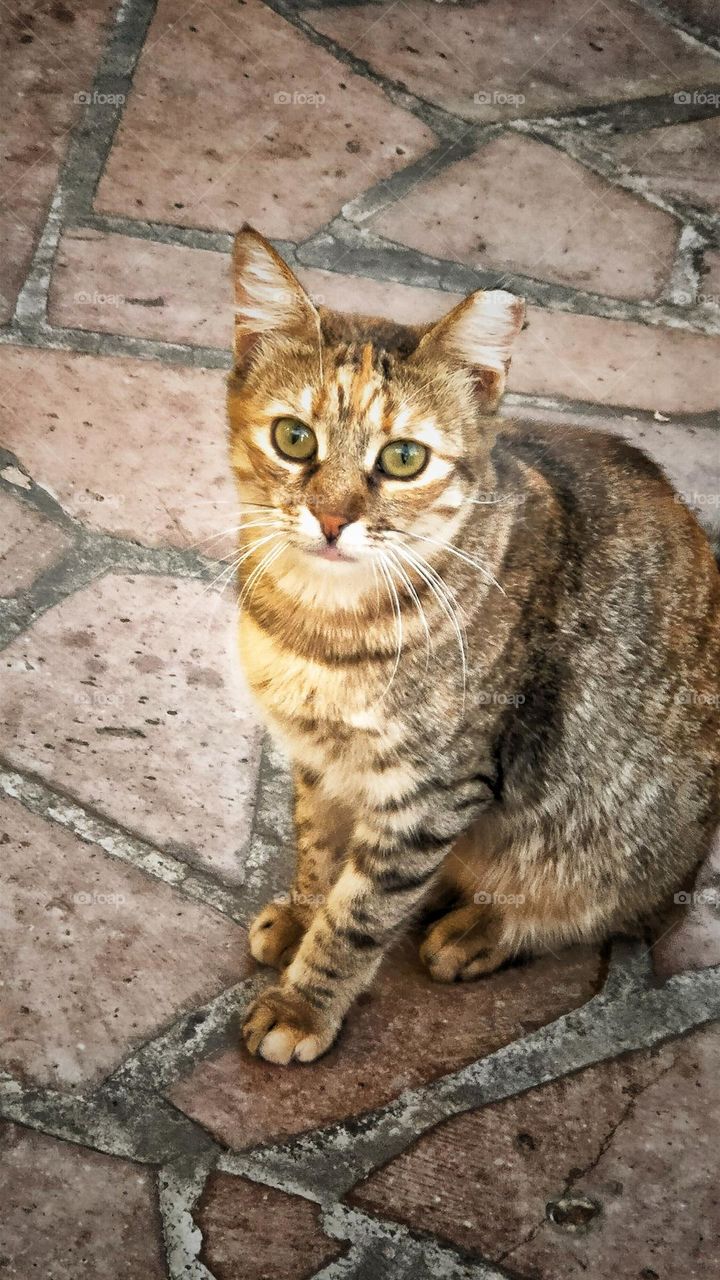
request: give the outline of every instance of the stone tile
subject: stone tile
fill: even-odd
[[[720,1034],[715,1027],[674,1042],[653,1053],[642,1053],[612,1061],[518,1097],[448,1121],[420,1139],[412,1148],[366,1180],[351,1195],[352,1203],[434,1233],[526,1280],[616,1280],[691,1280],[715,1274],[720,1266],[720,1218],[717,1211],[716,1155],[720,1138],[717,1061]],[[587,1198],[588,1229],[569,1230],[547,1221],[548,1206],[564,1196]]]
[[[147,338],[224,348],[228,346],[233,310],[229,258],[223,254],[82,229],[67,233],[61,241],[51,288],[49,315],[53,324]],[[459,295],[309,268],[299,268],[297,274],[316,302],[338,310],[356,311],[387,316],[406,323],[423,323],[437,318],[459,300]]]
[[[257,0],[246,0],[241,9],[231,0],[187,6],[186,0],[161,0],[134,81],[134,88],[97,194],[97,209],[191,226],[236,230],[246,219],[270,236],[300,240],[338,213],[343,203],[367,187],[386,178],[435,144],[434,135],[411,115],[392,105],[377,86],[358,76]]]
[[[322,8],[308,14],[316,29],[332,37],[382,74],[468,120],[487,121],[549,114],[584,104],[598,104],[673,91],[684,76],[688,84],[717,83],[720,73],[712,56],[685,45],[676,32],[629,0],[608,4],[566,0],[542,6],[541,20],[534,6],[513,4],[511,0],[486,0],[472,8],[440,6],[433,0],[407,0],[388,6],[381,16],[375,3]]]
[[[4,68],[0,88],[0,114],[4,122],[0,185],[0,239],[4,247],[0,263],[0,323],[11,318],[17,294],[26,275],[38,235],[42,230],[71,130],[83,110],[81,96],[87,92],[115,7],[114,0],[86,0],[82,3],[46,1],[29,5],[12,0],[3,6],[3,21],[0,33],[0,62]]]
[[[671,329],[657,328],[637,323],[528,307],[528,326],[518,337],[508,382],[509,390],[596,402],[602,405],[625,405],[667,414],[703,412],[720,408],[720,338]]]
[[[159,1280],[166,1276],[161,1240],[161,1226],[155,1200],[153,1170],[10,1125],[0,1128],[0,1196],[4,1208],[0,1220],[0,1267],[6,1280],[30,1280],[31,1276],[49,1280],[77,1280],[81,1275],[100,1280]]]
[[[720,455],[717,429],[683,424],[677,421],[643,422],[629,414],[613,418],[600,414],[573,418],[572,413],[523,409],[521,417],[533,421],[581,424],[591,430],[602,430],[621,436],[642,449],[660,464],[685,501],[696,513],[704,526],[717,526],[720,503]]]
[[[584,1003],[594,992],[599,969],[598,954],[584,947],[507,970],[486,981],[450,988],[432,983],[419,964],[415,940],[407,939],[384,966],[372,989],[353,1007],[337,1045],[309,1071],[297,1063],[281,1073],[262,1060],[252,1059],[239,1047],[206,1060],[169,1092],[172,1102],[211,1131],[222,1142],[238,1148],[308,1130],[346,1116],[357,1115],[389,1101],[404,1090],[436,1078],[494,1050]]]
[[[677,904],[673,913],[664,926],[664,931],[652,949],[654,969],[658,977],[665,978],[676,973],[720,964],[720,832],[718,832],[708,858],[698,874],[694,884]]]
[[[720,309],[720,251],[710,251],[705,252],[700,283],[700,299]]]
[[[69,547],[71,540],[67,534],[30,507],[9,497],[4,493],[0,493],[0,596],[11,597],[27,590],[39,575],[51,567]]]
[[[345,1247],[328,1238],[321,1229],[319,1208],[309,1202],[277,1190],[228,1175],[212,1173],[195,1212],[195,1218],[204,1238],[200,1257],[217,1280],[257,1280],[304,1280],[345,1252]]]
[[[674,197],[695,206],[702,206],[720,212],[720,118],[710,118],[705,120],[633,133],[621,133],[602,135],[601,150],[625,171],[640,176],[647,191],[662,197]],[[717,97],[720,112],[720,92]]]
[[[672,267],[678,227],[670,216],[626,191],[619,189],[549,145],[514,134],[496,139],[412,189],[410,196],[399,200],[365,222],[372,230],[430,255],[488,269],[500,268],[583,290],[628,299],[658,296]]]
[[[234,537],[222,533],[237,524],[237,507],[227,459],[224,378],[222,371],[168,367],[134,359],[102,358],[56,351],[25,350],[6,346],[0,348],[0,376],[4,388],[0,413],[0,437],[38,483],[51,490],[67,511],[87,526],[149,545],[193,547],[211,557],[226,555],[234,545]]]
[[[29,633],[17,637],[4,652],[0,719],[5,724],[3,754],[14,765],[31,771],[148,840],[192,864],[210,868],[233,882],[240,880],[253,811],[261,732],[235,657],[233,607],[196,581],[108,575],[43,615]]]
[[[105,1077],[135,1048],[177,1018],[243,977],[246,969],[245,931],[200,903],[189,901],[166,885],[117,860],[3,797],[0,801],[0,835],[5,881],[0,939],[4,980],[0,985],[0,1016],[3,1028],[1,1055],[3,1067],[27,1082],[61,1089],[91,1084]]]

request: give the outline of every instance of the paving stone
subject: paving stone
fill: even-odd
[[[227,1144],[237,1148],[303,1131],[380,1106],[405,1090],[440,1076],[489,1053],[582,1004],[595,992],[599,969],[599,955],[590,948],[576,948],[557,959],[549,957],[504,971],[484,982],[448,987],[432,983],[420,966],[414,939],[405,939],[395,956],[386,962],[371,991],[353,1007],[337,1045],[309,1071],[297,1064],[282,1072],[237,1048],[207,1059],[170,1091],[170,1100]]]
[[[0,1127],[0,1196],[4,1208],[0,1220],[0,1269],[7,1280],[28,1280],[36,1276],[46,1280],[78,1280],[82,1275],[97,1280],[161,1280],[166,1276],[161,1241],[161,1226],[155,1201],[153,1172],[145,1167],[66,1143],[8,1124]]]
[[[3,6],[3,21],[0,33],[0,61],[4,70],[0,86],[0,114],[4,122],[0,186],[0,239],[4,245],[0,265],[0,323],[11,319],[18,291],[25,277],[37,239],[43,227],[72,126],[78,120],[115,5],[114,0],[64,0],[60,3],[50,0],[22,5],[13,0]]]
[[[261,730],[234,656],[234,608],[196,581],[108,574],[42,616],[29,633],[17,637],[4,652],[1,702],[5,756],[14,766],[27,769],[189,863],[213,869],[232,882],[240,879],[253,811]]]
[[[519,416],[533,421],[581,424],[590,430],[598,429],[622,436],[645,451],[661,465],[686,502],[695,512],[703,525],[712,529],[718,525],[720,513],[720,454],[717,428],[684,424],[673,420],[645,422],[628,413],[619,418],[598,414],[573,416],[572,411],[562,413],[524,408]]]
[[[194,1215],[204,1238],[200,1257],[217,1280],[257,1280],[303,1280],[345,1252],[345,1247],[330,1239],[321,1231],[318,1207],[297,1197],[229,1175],[212,1173]]]
[[[38,576],[55,564],[72,542],[70,537],[63,531],[30,507],[0,492],[0,596],[9,597],[19,594],[29,588]]]
[[[671,270],[677,237],[676,223],[666,213],[619,189],[549,145],[513,134],[496,139],[414,187],[410,193],[365,222],[374,231],[433,256],[488,269],[500,268],[592,292],[628,299],[656,297]],[[454,210],[451,221],[447,215],[448,205]]]
[[[229,342],[233,310],[229,256],[213,252],[140,240],[132,237],[83,229],[67,233],[61,240],[52,283],[49,313],[53,324],[154,339],[226,348]],[[459,295],[309,268],[299,268],[297,275],[316,301],[334,309],[384,315],[409,323],[422,323],[435,319],[459,300]]]
[[[227,555],[235,544],[234,535],[223,533],[237,524],[237,505],[227,461],[224,378],[222,371],[166,367],[137,359],[102,358],[56,351],[25,350],[6,346],[0,348],[0,375],[4,389],[0,411],[0,440],[15,453],[33,478],[56,496],[67,511],[89,527],[154,546],[193,547],[211,557]]]
[[[583,0],[555,0],[538,8],[505,0],[485,0],[472,8],[441,6],[433,0],[407,0],[387,6],[381,16],[375,4],[321,8],[308,14],[313,25],[395,82],[467,119],[481,122],[547,114],[587,105],[673,91],[684,76],[688,85],[718,82],[720,74],[713,56],[686,46],[676,32],[629,0],[608,4]]]
[[[3,1068],[30,1083],[64,1089],[96,1082],[111,1072],[132,1050],[168,1024],[242,978],[246,969],[245,931],[202,904],[190,901],[170,888],[25,810],[18,802],[1,797],[0,824],[4,880],[0,949],[4,979],[0,984]]]
[[[716,1155],[720,1138],[717,1061],[720,1033],[716,1027],[673,1042],[654,1053],[639,1053],[588,1069],[577,1075],[438,1126],[407,1151],[361,1184],[350,1196],[354,1205],[432,1232],[503,1267],[503,1271],[526,1280],[579,1280],[591,1275],[594,1280],[691,1280],[715,1274],[720,1266],[720,1219],[717,1194]],[[586,1200],[575,1208],[575,1231],[548,1222],[548,1206],[565,1196]]]
[[[635,133],[619,133],[601,136],[601,150],[625,171],[640,176],[647,190],[661,197],[673,197],[694,206],[706,207],[718,212],[720,208],[720,91],[715,91],[719,117]],[[704,95],[699,91],[696,95],[701,102]],[[587,147],[592,145],[588,138]]]
[[[338,213],[343,203],[368,186],[386,178],[435,144],[435,135],[412,116],[391,104],[377,86],[358,76],[257,0],[247,0],[241,8],[230,0],[188,7],[185,0],[161,0],[135,77],[133,90],[98,193],[97,209],[193,226],[235,230],[247,219],[268,235],[300,240]]]
[[[701,299],[720,309],[720,251],[711,251],[705,253],[700,283],[700,291]]]
[[[566,312],[552,312],[529,306],[528,325],[518,338],[508,381],[509,390],[615,405],[630,406],[668,414],[703,412],[720,408],[720,338],[716,337]]]
[[[720,831],[715,839],[713,847],[692,888],[685,893],[665,925],[664,932],[652,949],[654,970],[663,979],[674,973],[720,965]]]

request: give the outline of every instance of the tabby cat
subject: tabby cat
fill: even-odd
[[[353,1000],[370,982],[389,943],[433,902],[448,907],[423,940],[420,953],[432,979],[447,982],[489,974],[511,958],[632,927],[670,898],[703,856],[720,815],[720,577],[705,535],[656,465],[628,443],[596,431],[515,423],[494,416],[505,382],[512,344],[523,323],[523,302],[504,291],[475,292],[433,326],[408,326],[316,308],[286,264],[260,235],[246,226],[235,242],[235,367],[229,381],[231,456],[241,498],[240,648],[250,685],[293,760],[298,867],[288,901],[269,903],[249,929],[253,957],[283,972],[249,1010],[243,1032],[249,1051],[276,1063],[311,1062],[330,1047]]]

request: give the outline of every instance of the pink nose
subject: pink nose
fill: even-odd
[[[322,514],[317,517],[324,535],[329,543],[336,542],[342,530],[350,522],[341,515],[333,514]]]

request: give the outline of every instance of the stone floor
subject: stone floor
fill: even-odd
[[[720,21],[716,0],[471,0],[455,5],[427,0],[121,0],[2,0],[3,73],[0,298],[0,567],[3,725],[0,752],[2,879],[0,1276],[54,1280],[260,1280],[426,1278],[490,1280],[705,1280],[720,1274],[717,1153],[720,1148],[720,845],[661,939],[551,956],[455,991],[430,985],[408,940],[358,1007],[338,1044],[318,1065],[279,1070],[240,1051],[237,1023],[261,980],[246,956],[247,920],[286,881],[289,856],[286,771],[264,742],[231,656],[232,594],[226,563],[234,514],[224,448],[223,372],[228,366],[230,233],[247,218],[274,239],[317,299],[340,306],[428,320],[472,287],[502,283],[530,301],[506,403],[512,414],[609,429],[639,441],[666,466],[687,501],[711,518],[720,508]]]

